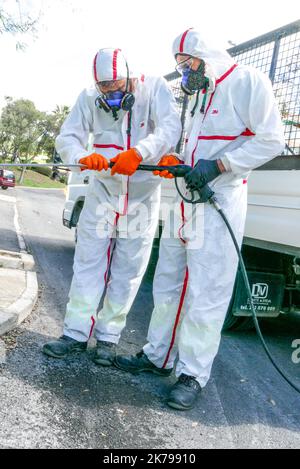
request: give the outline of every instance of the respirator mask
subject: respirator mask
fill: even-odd
[[[129,90],[129,84],[130,82],[128,65],[126,61],[127,73],[126,86],[125,92],[119,89],[109,91],[104,93],[101,89],[105,82],[100,82],[96,84],[96,88],[100,94],[95,100],[95,104],[99,109],[103,109],[106,113],[112,112],[114,119],[118,121],[118,112],[121,110],[128,112],[131,112],[133,106],[135,101],[135,97]]]
[[[209,81],[205,74],[205,63],[202,59],[197,70],[192,70],[191,65],[192,67],[193,59],[192,57],[188,57],[185,61],[183,61],[176,66],[176,69],[179,74],[182,75],[181,87],[183,92],[190,96],[203,89],[207,88]]]

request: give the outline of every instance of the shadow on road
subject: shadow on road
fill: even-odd
[[[0,227],[1,239],[1,250],[15,251],[19,251],[19,247],[18,240],[17,236],[15,232],[15,228],[13,227],[10,229]],[[2,220],[0,225],[2,225],[6,222]]]

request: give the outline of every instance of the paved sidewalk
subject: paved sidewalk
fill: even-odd
[[[9,251],[0,251],[0,336],[6,333],[19,325],[32,311],[37,299],[38,293],[38,286],[36,274],[33,270],[34,268],[34,261],[31,255]]]

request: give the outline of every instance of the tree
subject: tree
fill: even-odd
[[[43,152],[48,156],[48,161],[52,161],[55,153],[55,139],[59,133],[62,124],[70,111],[68,106],[56,106],[56,109],[50,114],[45,113],[37,110],[33,102],[29,100],[22,99],[14,100],[10,97],[5,97],[6,105],[3,110],[0,120],[0,157],[5,161],[26,163],[30,163],[35,157]],[[26,168],[21,171],[20,182],[24,181],[23,180]]]
[[[10,34],[14,35],[19,34],[24,35],[28,33],[34,34],[36,31],[36,27],[38,22],[38,18],[32,19],[28,14],[22,13],[20,4],[20,0],[16,0],[16,6],[18,6],[18,16],[4,8],[3,0],[0,0],[0,34]],[[17,49],[24,49],[25,45],[23,42],[17,41],[16,45]]]
[[[70,108],[67,106],[59,106],[57,105],[55,109],[51,114],[47,114],[46,119],[44,124],[45,126],[45,133],[43,138],[40,143],[40,147],[42,148],[43,152],[47,154],[49,161],[54,159],[53,158],[55,147],[55,140],[59,133],[61,127],[63,123],[70,111]]]
[[[7,103],[2,112],[0,127],[1,132],[0,134],[1,138],[0,142],[2,155],[14,162],[28,163],[32,161],[35,156],[41,151],[41,143],[47,131],[45,127],[45,122],[47,122],[47,115],[43,112],[38,111],[32,101],[23,99],[15,100],[7,96],[6,103]],[[19,182],[22,182],[25,172],[25,167],[21,174]]]

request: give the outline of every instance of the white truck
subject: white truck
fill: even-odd
[[[282,313],[300,311],[300,119],[299,115],[300,73],[299,55],[300,43],[300,20],[228,50],[239,62],[253,65],[269,73],[286,128],[286,152],[252,173],[248,182],[248,210],[245,234],[242,250],[252,289],[252,294],[258,316],[275,318]],[[63,218],[64,225],[70,228],[76,227],[84,202],[85,195],[92,173],[86,171],[82,173],[71,173]],[[241,275],[238,271],[235,287],[224,325],[225,329],[243,329],[253,325],[249,304]],[[186,102],[179,90],[178,76],[171,74],[165,77],[170,81],[184,122],[186,107]],[[170,203],[175,194],[174,182],[163,180],[162,201]]]

